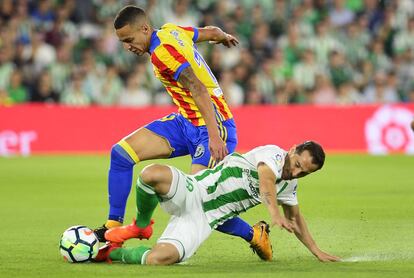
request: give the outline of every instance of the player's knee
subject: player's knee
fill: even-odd
[[[119,154],[118,145],[116,144],[114,144],[111,149],[111,150],[110,154],[111,158],[112,159],[118,156]]]
[[[132,167],[136,164],[136,160],[119,144],[116,144],[112,146],[111,151],[111,167],[114,168],[128,168]]]
[[[147,166],[142,170],[140,175],[143,182],[149,185],[154,186],[162,180],[163,173],[165,170],[166,166],[157,164],[152,164]]]
[[[146,260],[146,264],[149,265],[168,265],[173,264],[177,262],[177,258],[175,254],[163,252],[156,251],[154,252],[150,252],[147,257]]]

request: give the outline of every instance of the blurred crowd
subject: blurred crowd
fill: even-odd
[[[167,21],[183,26],[200,26],[215,25],[238,37],[241,43],[239,47],[229,49],[204,43],[198,45],[213,72],[217,77],[230,105],[281,104],[300,103],[349,105],[364,103],[414,102],[414,1],[410,0],[230,0],[146,0],[125,1],[109,0],[0,0],[0,105],[29,102],[60,103],[76,106],[98,105],[109,106],[115,105],[126,106],[169,105],[171,101],[161,84],[153,75],[148,56],[138,57],[124,50],[118,41],[113,28],[113,20],[117,12],[126,4],[138,5],[146,10],[155,28],[159,28]]]

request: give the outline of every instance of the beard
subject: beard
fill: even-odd
[[[284,180],[288,180],[292,179],[292,176],[290,172],[290,159],[288,153],[285,158],[284,167],[283,165],[282,174],[282,179]]]

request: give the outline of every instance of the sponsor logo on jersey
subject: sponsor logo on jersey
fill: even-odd
[[[276,154],[275,157],[275,161],[277,166],[280,167],[282,166],[283,159],[281,154]]]
[[[248,182],[248,185],[250,189],[251,195],[252,196],[255,198],[259,198],[259,187],[258,189],[259,183],[258,185],[257,179],[253,178],[251,173],[250,169],[242,169],[242,171]]]
[[[199,144],[196,149],[196,151],[194,155],[194,158],[198,158],[204,155],[205,151],[205,149],[203,145],[201,144]]]
[[[223,95],[222,89],[220,88],[217,88],[213,89],[213,92],[215,96],[219,97]]]
[[[258,189],[255,185],[255,184],[252,180],[248,180],[249,186],[251,193],[251,195],[255,198],[259,198],[259,193]]]
[[[282,155],[280,154],[276,154],[275,158],[276,160],[276,162],[281,163],[282,161]]]
[[[179,38],[179,34],[177,30],[174,30],[169,33],[177,40],[177,42],[181,45],[179,46],[184,46],[184,45],[183,41]]]

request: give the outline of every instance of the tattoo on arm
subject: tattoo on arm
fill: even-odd
[[[267,205],[271,204],[270,203],[271,193],[269,192],[263,192],[261,195],[263,202]]]
[[[192,67],[188,67],[181,71],[178,81],[187,89],[190,90],[193,94],[198,92],[200,89],[200,84],[201,82],[197,77],[191,68]]]

